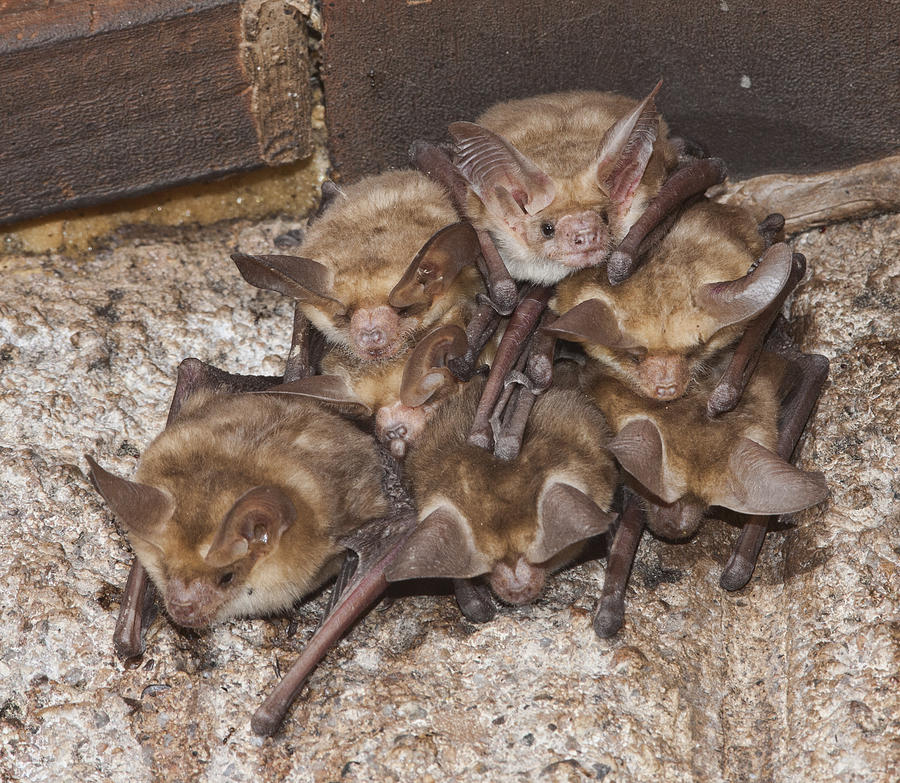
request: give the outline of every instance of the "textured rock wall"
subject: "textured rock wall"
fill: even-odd
[[[900,780],[900,465],[896,417],[900,403],[900,214],[803,234],[793,244],[808,255],[811,274],[792,303],[796,329],[805,347],[832,359],[832,376],[806,437],[801,464],[825,470],[833,494],[830,501],[768,537],[753,582],[735,595],[722,592],[717,581],[737,529],[708,523],[689,544],[670,545],[645,537],[631,582],[626,626],[613,641],[598,641],[589,625],[605,561],[585,562],[553,578],[543,599],[528,609],[505,608],[486,627],[467,624],[438,584],[425,596],[396,593],[373,609],[317,670],[280,735],[262,741],[249,730],[249,715],[312,632],[322,596],[300,607],[294,625],[287,619],[235,621],[202,634],[182,631],[159,617],[148,632],[147,653],[136,667],[125,666],[112,655],[111,633],[131,555],[111,516],[84,476],[86,451],[120,474],[131,475],[140,451],[163,426],[178,360],[191,354],[233,371],[279,373],[289,337],[290,307],[276,296],[247,287],[227,259],[232,249],[261,253],[289,224],[238,222],[193,232],[156,229],[121,230],[85,262],[58,254],[0,256],[0,538],[0,779],[35,781],[345,780],[866,781]]]

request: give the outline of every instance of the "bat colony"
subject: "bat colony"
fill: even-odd
[[[344,187],[326,181],[321,204],[293,255],[232,256],[245,281],[295,299],[293,338],[283,377],[234,376],[191,358],[181,363],[167,428],[144,452],[134,481],[116,477],[89,458],[92,480],[124,527],[136,555],[113,639],[119,656],[137,656],[157,590],[172,621],[195,629],[234,617],[280,612],[337,574],[326,616],[299,659],[253,716],[256,733],[275,734],[310,671],[357,617],[394,581],[428,577],[452,579],[460,610],[471,621],[490,621],[497,599],[512,605],[535,600],[548,574],[570,562],[593,536],[609,535],[607,568],[593,627],[600,637],[613,636],[623,624],[625,587],[644,526],[666,540],[691,536],[711,506],[740,513],[743,525],[720,580],[726,590],[747,584],[771,520],[824,501],[828,493],[822,474],[797,470],[789,461],[828,373],[826,358],[800,353],[788,338],[781,307],[805,272],[805,259],[778,240],[784,220],[774,213],[760,223],[744,210],[709,202],[703,192],[724,178],[724,164],[669,134],[653,103],[659,84],[642,102],[602,91],[561,93],[498,104],[476,121],[451,124],[452,144],[414,143],[410,153],[416,169],[386,172]]]

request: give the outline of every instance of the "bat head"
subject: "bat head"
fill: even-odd
[[[455,122],[448,128],[456,143],[454,162],[484,209],[480,221],[490,232],[513,277],[551,285],[576,270],[601,265],[633,221],[631,206],[650,159],[660,124],[653,101],[659,84],[647,98],[605,130],[595,157],[582,160],[577,171],[548,173],[540,168],[528,155],[503,136],[475,123]]]
[[[714,230],[722,221],[710,223],[708,212],[718,215],[723,208],[714,206],[679,222],[653,257],[623,284],[614,288],[598,275],[583,273],[560,283],[556,307],[564,314],[547,329],[558,337],[579,342],[619,380],[649,400],[671,401],[686,394],[691,382],[712,369],[725,350],[735,343],[748,322],[768,307],[786,289],[792,269],[792,251],[783,243],[771,246],[756,263],[754,253],[762,244],[751,218],[728,209],[726,214],[740,223],[744,236]]]
[[[477,238],[472,228],[459,222],[450,202],[440,188],[418,172],[391,172],[367,178],[341,191],[321,217],[312,223],[299,250],[303,256],[253,256],[237,253],[233,258],[245,280],[258,287],[274,290],[297,299],[305,315],[333,345],[341,346],[362,361],[387,361],[401,354],[451,309],[471,300],[482,285],[475,264],[479,252]]]
[[[183,406],[181,416],[144,451],[136,480],[128,480],[105,470],[90,458],[91,478],[125,530],[136,555],[160,591],[171,619],[181,625],[197,629],[234,616],[262,614],[282,610],[318,585],[333,572],[340,548],[324,523],[340,525],[354,517],[377,516],[387,508],[380,489],[380,465],[369,438],[315,404],[256,395],[208,395],[197,393]],[[345,502],[341,496],[361,490],[364,497]],[[284,415],[290,410],[301,412],[300,420]]]
[[[512,604],[529,603],[539,595],[547,574],[571,560],[585,540],[607,530],[613,518],[608,512],[615,480],[614,465],[600,445],[607,439],[604,418],[576,392],[550,389],[536,402],[519,457],[509,464],[466,442],[482,384],[477,382],[441,405],[408,458],[408,472],[420,511],[420,523],[387,573],[389,582],[421,577],[467,578],[484,575],[499,599]]]

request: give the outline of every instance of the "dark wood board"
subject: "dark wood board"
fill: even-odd
[[[0,173],[0,222],[20,219],[234,172],[298,159],[310,153],[308,69],[304,20],[285,13],[285,3],[263,0],[242,4],[233,0],[201,0],[191,3],[168,0],[147,4],[113,0],[75,1],[49,6],[21,0],[0,6]]]
[[[333,159],[343,175],[350,178],[406,163],[405,151],[412,138],[443,139],[448,122],[472,118],[497,100],[563,89],[607,89],[642,97],[660,76],[666,79],[657,102],[672,127],[727,160],[732,176],[745,177],[771,171],[822,171],[884,156],[900,148],[900,3],[868,0],[850,5],[839,0],[669,2],[636,0],[626,4],[576,0],[540,4],[529,0],[405,0],[368,0],[364,2],[325,1],[325,101]]]

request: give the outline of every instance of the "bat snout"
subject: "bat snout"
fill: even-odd
[[[528,562],[524,557],[520,556],[513,567],[503,561],[496,565],[490,575],[489,582],[492,589],[499,599],[513,605],[523,605],[533,602],[540,594],[543,588],[546,576],[546,570]]]
[[[190,628],[202,628],[210,625],[222,601],[222,595],[210,584],[198,579],[192,580],[189,584],[178,578],[172,578],[167,586],[165,597],[165,604],[167,613],[176,624]]]

